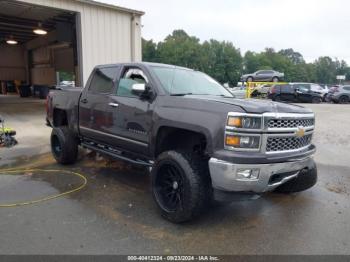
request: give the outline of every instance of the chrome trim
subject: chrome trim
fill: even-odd
[[[110,102],[109,104],[108,102],[108,105],[114,107],[118,107],[119,105],[120,104]]]
[[[311,143],[303,147],[296,149],[289,150],[275,151],[266,151],[267,142],[268,138],[275,137],[296,137],[298,136],[294,133],[295,134],[285,133],[280,133],[278,134],[266,134],[266,136],[264,140],[265,142],[264,147],[262,147],[262,152],[268,154],[287,153],[289,153],[301,151],[309,147]],[[313,130],[306,131],[304,136],[308,135],[313,134]],[[311,139],[312,141],[312,138]]]
[[[148,147],[148,144],[143,142],[138,141],[123,137],[115,135],[109,133],[103,132],[96,130],[81,126],[79,126],[79,129],[83,129],[87,131],[99,134],[104,135],[118,139],[122,140],[136,144],[143,146]]]
[[[226,123],[226,130],[239,131],[251,132],[262,131],[264,125],[263,118],[262,114],[255,114],[235,112],[229,112],[227,116]],[[257,129],[239,128],[231,126],[228,125],[228,119],[231,115],[231,117],[238,116],[242,116],[260,118],[261,120],[261,128]]]
[[[224,145],[225,149],[237,151],[242,151],[259,152],[261,147],[262,140],[262,136],[259,134],[244,133],[230,132],[225,132],[224,143]],[[259,137],[259,147],[257,148],[238,148],[231,146],[226,145],[226,135],[230,135],[245,136],[252,136]]]
[[[261,193],[274,190],[278,186],[297,176],[302,169],[306,168],[313,169],[315,164],[312,156],[307,157],[288,162],[265,164],[238,164],[229,162],[214,158],[210,158],[209,165],[210,174],[213,188],[226,191],[235,192],[250,192]],[[258,169],[260,170],[258,179],[248,180],[239,180],[237,177],[237,169]],[[272,184],[268,184],[272,175],[290,172],[295,172],[279,181]]]
[[[268,128],[268,121],[272,119],[298,120],[301,119],[313,119],[315,124],[315,114],[313,113],[288,113],[268,112],[261,114],[239,113],[233,112],[229,112],[227,116],[225,128],[224,144],[224,148],[228,150],[241,151],[249,151],[260,152],[269,154],[294,152],[301,151],[309,147],[311,143],[304,147],[296,149],[291,150],[266,152],[267,139],[270,137],[277,137],[284,136],[293,137],[298,129],[298,127],[284,128]],[[260,145],[259,149],[246,149],[236,148],[231,146],[227,146],[225,140],[226,134],[235,135],[256,136],[260,136]],[[240,116],[261,117],[261,121],[262,125],[261,129],[248,129],[232,127],[227,125],[229,116]],[[305,135],[312,134],[315,128],[315,125],[310,126],[305,126]]]

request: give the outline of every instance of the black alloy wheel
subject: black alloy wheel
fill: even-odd
[[[183,191],[184,183],[184,178],[181,170],[175,163],[167,162],[161,166],[159,170],[159,174],[156,179],[155,184],[155,192],[157,197],[162,208],[168,212],[172,212],[183,207],[184,189]]]

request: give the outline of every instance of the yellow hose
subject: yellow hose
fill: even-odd
[[[84,181],[81,185],[74,189],[58,194],[49,196],[39,199],[29,201],[25,202],[19,202],[15,203],[3,204],[0,203],[0,208],[11,207],[15,207],[29,205],[38,203],[58,198],[78,191],[82,189],[86,186],[87,182],[87,181],[86,177],[79,173],[65,170],[47,169],[2,169],[1,171],[0,169],[0,174],[9,173],[33,172],[60,172],[69,173],[74,175],[82,179]]]

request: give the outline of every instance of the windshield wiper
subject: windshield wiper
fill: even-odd
[[[171,94],[171,96],[182,96],[189,95],[193,95],[193,93],[173,93],[175,94]]]

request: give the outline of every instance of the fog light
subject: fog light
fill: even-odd
[[[255,180],[259,178],[259,169],[238,169],[237,172],[237,179],[251,180]]]

